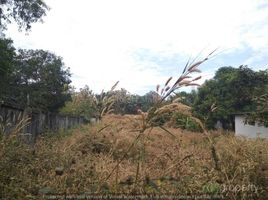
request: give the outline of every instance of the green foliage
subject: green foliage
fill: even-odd
[[[67,114],[80,116],[84,116],[86,120],[89,120],[94,116],[95,110],[93,103],[94,94],[93,94],[92,90],[90,90],[88,86],[86,86],[83,88],[79,90],[81,91],[77,92],[73,92],[73,94],[71,95],[72,100],[66,102],[65,105],[60,111],[63,114]]]
[[[9,87],[8,80],[9,82],[9,77],[13,69],[14,59],[15,55],[15,49],[12,44],[13,42],[12,40],[8,39],[0,38],[0,102],[5,100],[6,93],[9,91]]]
[[[160,95],[156,92],[154,91],[150,91],[140,98],[140,109],[145,112],[147,111],[156,104],[156,102],[160,99]]]
[[[171,120],[172,116],[172,113],[168,112],[166,113],[164,113],[160,115],[154,116],[152,120],[152,124],[155,126],[162,126]],[[151,112],[150,114],[152,114]]]
[[[227,67],[223,67],[218,70],[215,75],[213,79],[206,81],[198,90],[197,98],[194,103],[194,110],[197,115],[202,118],[206,121],[206,126],[212,129],[218,120],[223,123],[223,128],[228,129],[233,129],[233,116],[235,113],[252,112],[256,111],[256,104],[253,100],[253,96],[259,96],[263,94],[263,89],[268,83],[268,75],[267,71],[262,71],[256,72],[252,70],[246,66],[240,66],[239,68]],[[212,104],[216,104],[217,108],[214,112],[210,112]]]
[[[202,130],[200,126],[191,118],[181,113],[177,112],[175,112],[172,117],[173,127],[178,128],[184,129],[189,131],[198,132],[202,132]]]
[[[253,121],[261,125],[268,127],[268,84],[265,89],[263,91],[264,94],[253,98],[254,103],[256,103],[257,109],[256,107],[256,111],[252,113],[247,116],[247,120]]]
[[[128,114],[137,114],[138,109],[139,109],[145,112],[149,110],[155,103],[156,99],[159,95],[155,92],[153,91],[149,92],[144,95],[143,96],[130,94],[128,91],[122,88],[120,89],[122,90],[116,90],[110,93],[114,96],[115,101],[113,106],[114,112],[114,113],[119,114],[123,114],[121,115]]]
[[[13,20],[17,23],[20,30],[23,29],[27,30],[31,29],[31,24],[38,21],[42,19],[42,17],[47,13],[45,12],[49,9],[48,7],[43,0],[1,0],[0,3],[0,25],[1,29],[5,29],[7,28],[7,24],[10,24]]]
[[[4,77],[5,76],[11,72],[13,61],[15,54],[15,49],[13,46],[13,41],[10,39],[0,38],[0,74],[0,80],[2,85],[2,80]]]
[[[176,95],[171,98],[171,100],[175,100],[175,99],[179,98],[180,102],[188,106],[193,106],[194,102],[197,97],[197,93],[196,90],[193,90],[189,93],[188,93],[184,91],[176,93]]]
[[[216,194],[220,193],[221,188],[220,184],[216,183],[208,183],[204,185],[203,188],[203,192],[205,193],[212,194]]]
[[[114,111],[116,109],[117,114],[120,113],[122,114],[125,110],[123,109],[125,109],[124,105],[127,98],[126,97],[126,91],[122,89],[120,90],[122,91],[114,91],[115,87],[117,86],[118,82],[111,88],[111,90],[107,92],[102,91],[100,94],[95,94],[90,90],[88,86],[86,86],[78,92],[73,92],[71,100],[67,102],[60,112],[64,114],[79,115],[83,116],[88,120],[93,117],[99,120],[101,120],[103,116]]]
[[[182,128],[180,129],[196,132],[202,132],[202,129],[196,121],[195,121],[190,117],[182,113],[174,111],[175,112],[168,112],[158,115],[153,118],[152,122],[154,125],[155,126],[162,126],[166,124],[169,126],[176,128]]]
[[[133,95],[131,94],[126,90],[122,88],[120,89],[122,90],[116,90],[112,92],[112,94],[114,97],[114,103],[113,107],[115,115],[116,114],[123,114],[121,115],[128,114],[137,114],[136,111],[137,104],[139,95]]]
[[[15,81],[15,86],[18,90],[16,96],[17,99],[23,107],[27,105],[27,94],[29,97],[29,102],[31,107],[44,109],[42,110],[56,111],[63,106],[66,100],[70,99],[70,95],[68,89],[70,82],[70,73],[68,68],[66,69],[63,62],[61,57],[59,57],[52,53],[46,51],[40,50],[19,50],[19,53],[17,57],[17,63],[16,70],[13,74]]]
[[[0,87],[0,101],[23,107],[28,105],[34,108],[51,111],[56,111],[63,106],[66,100],[70,99],[69,89],[70,79],[70,74],[69,69],[65,67],[61,57],[59,57],[52,53],[41,50],[19,50],[17,54],[11,45],[13,43],[9,40],[1,40],[1,44],[5,44],[0,47],[4,51],[0,51],[6,59],[5,61],[1,61],[1,69],[6,72],[2,74],[3,78],[0,79],[1,84]]]

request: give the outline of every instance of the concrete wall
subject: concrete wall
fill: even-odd
[[[27,137],[30,142],[33,143],[38,135],[48,131],[56,131],[60,129],[66,129],[85,123],[85,119],[83,117],[75,116],[66,116],[48,112],[44,113],[45,112],[35,112],[30,110],[26,110],[7,105],[0,105],[0,125],[5,128],[4,133],[7,134],[11,133],[16,127],[19,122],[24,118],[30,118],[29,124],[23,129],[21,135]]]
[[[268,128],[264,127],[265,126],[260,126],[256,123],[255,125],[244,124],[245,120],[245,117],[241,115],[237,115],[236,117],[235,115],[235,134],[238,135],[245,136],[251,138],[259,137],[264,138],[268,138]]]

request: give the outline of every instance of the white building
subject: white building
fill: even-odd
[[[254,124],[256,125],[245,124],[245,117],[242,115],[236,115],[235,118],[235,133],[236,135],[245,136],[251,138],[259,137],[262,138],[268,138],[268,127],[261,126],[257,123]]]

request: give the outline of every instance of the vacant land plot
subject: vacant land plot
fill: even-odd
[[[210,133],[215,143],[218,166],[216,169],[215,164],[208,140],[204,134],[191,132],[165,127],[171,134],[159,128],[154,128],[145,132],[142,136],[137,139],[139,123],[139,116],[128,116],[108,115],[101,122],[93,125],[86,125],[68,132],[56,134],[48,134],[38,140],[34,147],[25,146],[13,138],[1,141],[0,158],[0,199],[32,199],[53,198],[52,193],[56,199],[73,198],[86,199],[87,195],[98,194],[138,194],[171,195],[178,198],[188,197],[192,194],[196,197],[230,199],[268,199],[268,141],[261,139],[250,140],[243,138],[237,138],[231,135],[224,135],[216,132]]]

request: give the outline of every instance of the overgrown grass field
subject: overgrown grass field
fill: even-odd
[[[65,132],[47,134],[39,138],[35,146],[29,146],[19,142],[16,137],[1,141],[0,152],[0,199],[52,199],[52,193],[56,199],[66,199],[66,195],[73,195],[73,199],[85,197],[90,194],[153,194],[158,195],[175,194],[179,197],[200,197],[215,199],[268,199],[268,141],[264,139],[248,139],[236,137],[231,134],[225,134],[218,132],[209,132],[209,137],[213,139],[216,151],[218,168],[215,168],[215,161],[211,152],[210,142],[205,134],[186,131],[165,126],[166,132],[161,128],[148,129],[143,132],[139,140],[134,139],[141,133],[137,130],[140,125],[140,116],[136,115],[106,115],[101,122],[87,125]],[[168,130],[172,135],[166,134]]]

